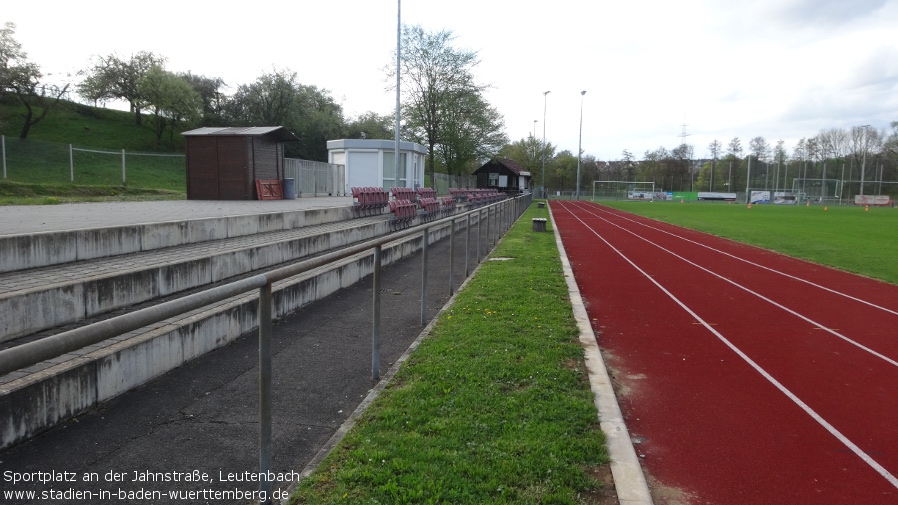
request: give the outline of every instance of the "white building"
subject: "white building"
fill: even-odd
[[[345,165],[346,182],[345,193],[351,194],[350,187],[380,187],[388,190],[393,187],[404,187],[417,188],[424,186],[424,167],[427,150],[424,146],[411,142],[400,142],[400,162],[399,173],[396,174],[394,153],[396,141],[376,139],[344,139],[327,141],[329,163]]]

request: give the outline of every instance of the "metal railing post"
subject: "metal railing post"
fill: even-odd
[[[466,217],[466,227],[465,250],[465,279],[469,276],[470,272],[469,267],[469,260],[470,238],[471,216],[469,212]]]
[[[487,207],[486,228],[486,240],[489,248],[489,244],[491,237],[491,217],[493,206],[491,205]]]
[[[382,253],[382,247],[378,245],[374,248],[373,295],[372,337],[372,380],[380,380],[379,369],[379,359],[381,320],[381,275]]]
[[[455,220],[450,220],[449,247],[449,294],[451,297],[454,293],[454,261],[455,251],[454,238]]]
[[[422,326],[426,324],[427,291],[427,276],[428,254],[428,242],[429,228],[425,228],[424,231],[422,241],[422,278],[421,309],[421,316],[420,321]]]
[[[259,307],[258,311],[259,327],[259,386],[260,462],[260,471],[261,477],[259,481],[261,496],[265,498],[259,502],[266,505],[271,504],[272,484],[266,477],[271,469],[272,455],[271,435],[272,431],[272,375],[271,352],[272,318],[272,286],[270,282],[259,288]]]
[[[478,225],[477,239],[476,260],[478,264],[481,260],[481,255],[480,253],[481,247],[482,225],[482,209],[478,209],[477,215],[478,215],[477,223]]]

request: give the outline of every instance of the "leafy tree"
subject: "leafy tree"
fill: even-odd
[[[507,141],[502,117],[497,110],[489,105],[480,94],[459,91],[453,107],[446,109],[443,119],[444,128],[443,139],[437,146],[437,151],[449,175],[467,175],[478,168],[470,164],[480,165],[479,161],[488,159],[500,150]]]
[[[499,156],[513,160],[530,172],[533,177],[533,187],[541,186],[545,187],[543,181],[536,182],[542,177],[541,167],[544,153],[546,159],[553,159],[556,147],[547,141],[544,147],[542,140],[536,138],[532,135],[528,135],[527,139],[522,139],[506,145],[499,150]]]
[[[389,115],[381,115],[370,111],[348,121],[344,129],[343,138],[352,139],[361,139],[364,132],[366,138],[375,139],[391,139],[395,138],[394,124],[395,120],[393,116]]]
[[[455,171],[491,151],[498,149],[503,143],[501,116],[491,107],[476,107],[476,104],[486,105],[481,92],[486,88],[475,83],[471,69],[478,64],[476,52],[458,49],[452,46],[453,37],[452,31],[426,32],[419,26],[404,26],[401,49],[401,72],[405,99],[402,105],[402,111],[410,137],[428,147],[427,169],[433,181],[438,154],[449,170]],[[387,74],[395,76],[396,69],[388,67]]]
[[[212,78],[193,74],[189,72],[179,74],[180,77],[190,84],[201,100],[202,104],[202,117],[200,121],[201,125],[206,126],[219,126],[225,124],[224,107],[228,97],[222,89],[226,86],[222,78]]]
[[[300,84],[297,80],[297,73],[287,70],[276,70],[271,73],[260,76],[251,84],[241,85],[227,105],[227,116],[230,123],[235,124],[262,126],[284,126],[299,137],[301,141],[286,143],[285,150],[289,156],[322,161],[327,159],[326,141],[338,137],[344,127],[342,109],[325,90],[321,90],[314,86]]]
[[[57,104],[68,89],[68,84],[62,87],[40,84],[43,76],[39,66],[35,63],[28,61],[27,55],[22,49],[21,45],[15,38],[15,24],[8,21],[0,31],[0,90],[13,92],[26,109],[19,138],[26,139],[32,127],[44,119],[52,108]]]
[[[576,177],[577,157],[568,150],[563,150],[556,155],[551,161],[551,168],[546,171],[555,176],[549,180],[550,187],[554,187],[560,190],[573,190],[576,185]]]
[[[184,78],[165,70],[160,66],[153,66],[145,73],[138,82],[138,90],[145,101],[146,107],[151,110],[154,123],[153,128],[158,145],[166,128],[171,131],[170,141],[177,125],[183,123],[190,124],[198,121],[202,115],[202,99],[191,84]]]
[[[135,124],[142,125],[142,110],[145,106],[145,98],[141,93],[139,83],[146,73],[156,66],[164,68],[165,58],[146,51],[141,51],[131,56],[129,60],[124,60],[114,53],[104,57],[97,57],[93,67],[85,72],[86,76],[82,82],[77,86],[78,93],[86,99],[104,104],[106,100],[117,99],[127,100],[130,105],[130,109],[135,115]]]

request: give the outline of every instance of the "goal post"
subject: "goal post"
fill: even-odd
[[[593,180],[593,188],[592,200],[620,200],[651,201],[656,198],[655,183],[652,181],[638,181]]]

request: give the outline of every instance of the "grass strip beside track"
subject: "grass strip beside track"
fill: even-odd
[[[892,283],[898,285],[898,270],[895,259],[898,255],[898,208],[870,208],[842,206],[799,206],[754,205],[750,208],[743,204],[652,202],[619,202],[603,201],[598,203],[636,214],[723,237]]]
[[[531,217],[548,217],[548,209],[532,207],[518,220],[490,257],[496,261],[486,261],[394,378],[341,443],[301,485],[289,503],[450,503],[457,504],[504,503],[509,504],[594,503],[607,492],[596,477],[609,460],[583,363],[583,356],[553,234],[531,231]]]

